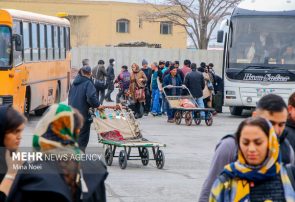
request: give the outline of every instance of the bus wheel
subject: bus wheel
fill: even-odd
[[[35,110],[35,115],[38,116],[42,116],[47,109],[49,107],[45,107],[40,109]]]
[[[55,99],[55,103],[60,103],[60,99],[61,95],[60,96],[61,92],[60,87],[60,82],[58,82],[56,90]]]
[[[231,115],[240,116],[242,115],[243,109],[242,107],[230,107],[230,111]]]
[[[24,106],[24,114],[27,118],[29,117],[30,109],[30,100],[31,102],[30,89],[28,88],[27,87],[26,92]]]

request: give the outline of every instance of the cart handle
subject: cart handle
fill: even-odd
[[[179,89],[185,89],[189,94],[192,98],[193,98],[193,97],[189,89],[184,85],[180,86],[172,86],[168,87],[168,86],[163,87],[163,92],[166,98],[167,96],[165,90],[166,89],[174,89],[172,88]]]

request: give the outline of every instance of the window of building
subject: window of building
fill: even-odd
[[[121,20],[117,20],[116,27],[117,32],[120,33],[128,33],[129,31],[129,24],[130,24],[129,20],[125,19],[119,19]]]
[[[142,18],[139,17],[139,22],[138,20],[139,26],[139,28],[143,28],[143,22]]]
[[[14,49],[13,58],[14,66],[17,66],[21,64],[23,59],[22,52],[23,51],[16,51],[15,48]],[[17,20],[16,19],[13,23],[13,34],[15,34],[22,35],[21,30],[21,22]],[[15,41],[14,43],[14,47],[15,47]]]
[[[39,36],[40,52],[40,59],[44,61],[45,59],[46,61],[46,37],[45,26],[44,24],[40,24],[39,27]]]
[[[30,33],[30,27],[28,22],[23,22],[23,37],[24,53],[24,60],[27,61],[31,61],[31,50]]]
[[[35,23],[31,23],[31,32],[32,48],[32,61],[38,61],[39,59],[39,55],[38,40],[38,33],[37,24]]]
[[[167,34],[172,34],[172,23],[170,22],[161,22],[160,25],[160,34],[169,35]]]
[[[54,52],[53,45],[52,29],[52,26],[51,25],[47,25],[46,27],[47,39],[47,59],[49,60],[53,60],[53,50]]]

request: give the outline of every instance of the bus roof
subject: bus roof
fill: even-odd
[[[248,10],[263,11],[271,12],[273,11],[277,12],[282,11],[291,11],[295,10],[295,0],[243,0],[237,7],[239,8]]]
[[[65,26],[70,26],[70,24],[68,20],[67,19],[51,16],[41,14],[30,12],[17,10],[11,9],[0,9],[9,13],[14,19],[18,19],[30,21],[35,22],[41,22],[46,23],[57,24]]]

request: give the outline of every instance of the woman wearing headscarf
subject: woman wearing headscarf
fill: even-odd
[[[33,138],[33,146],[36,151],[42,152],[43,157],[52,155],[59,156],[59,160],[54,159],[48,160],[36,161],[28,165],[39,166],[40,170],[21,170],[17,176],[13,187],[6,201],[20,202],[55,201],[61,202],[92,201],[102,202],[106,201],[104,182],[107,176],[106,167],[99,161],[80,160],[76,158],[71,159],[71,156],[75,156],[83,154],[79,148],[78,143],[78,134],[83,122],[83,119],[79,112],[67,105],[61,104],[57,104],[50,107],[48,112],[44,116],[37,124]]]
[[[24,116],[17,111],[10,105],[4,105],[0,107],[0,201],[5,201],[6,196],[8,193],[14,180],[17,170],[13,168],[11,157],[11,152],[18,150],[19,145],[22,137],[22,133],[24,129],[26,120]],[[18,161],[13,163],[19,163]]]
[[[258,117],[256,118],[248,118],[240,124],[236,133],[236,138],[239,150],[238,153],[238,160],[225,166],[224,170],[215,182],[211,190],[209,202],[244,202],[248,201],[255,202],[269,201],[294,202],[295,198],[295,192],[291,183],[292,178],[287,173],[286,167],[281,163],[279,151],[279,142],[273,128],[265,119]]]
[[[143,115],[143,104],[145,101],[145,87],[147,82],[147,78],[145,74],[139,67],[137,64],[133,63],[131,67],[132,69],[132,73],[131,73],[129,90],[128,92],[129,96],[135,105],[134,107],[135,117],[136,118],[141,118]]]

